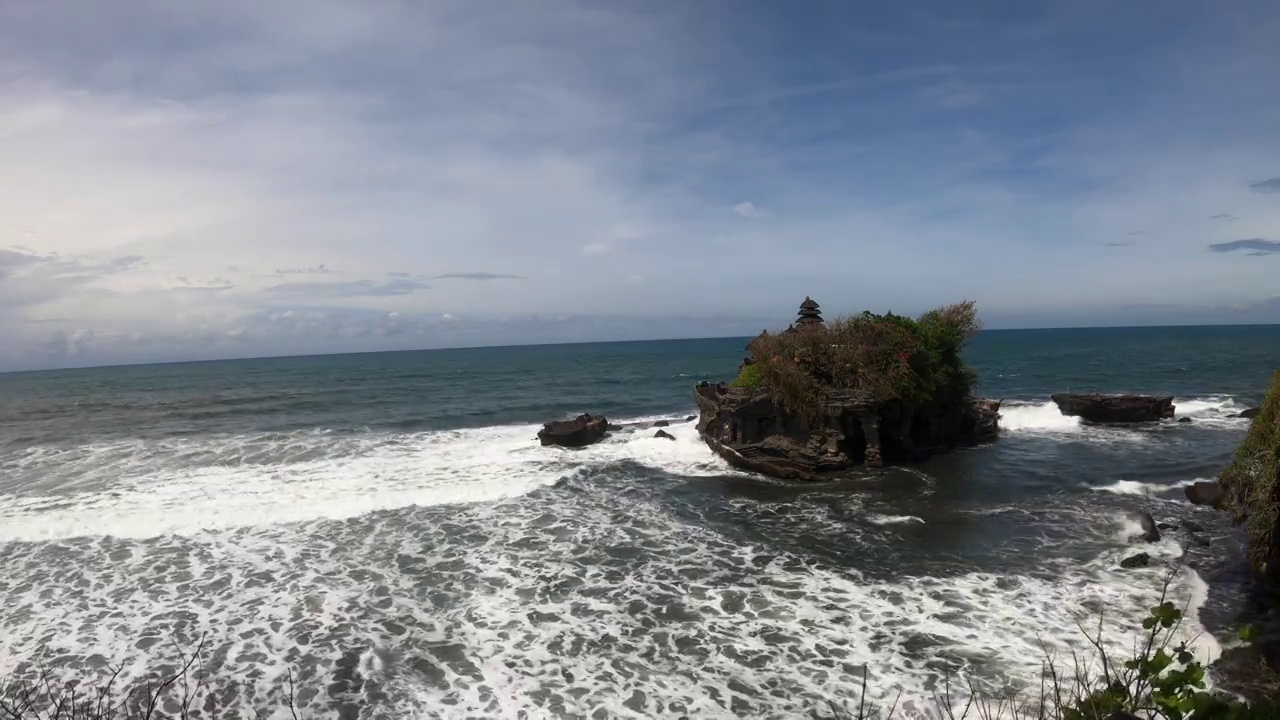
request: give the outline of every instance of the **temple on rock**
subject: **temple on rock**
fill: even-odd
[[[763,332],[746,345],[750,356],[743,359],[733,384],[700,382],[693,390],[699,411],[698,432],[706,443],[732,466],[781,478],[811,480],[859,466],[878,467],[887,463],[920,461],[935,451],[992,441],[998,434],[1000,401],[971,397],[967,372],[959,358],[959,346],[946,369],[924,364],[907,365],[919,341],[919,320],[907,325],[892,316],[859,315],[856,320],[826,325],[817,302],[807,296],[800,306],[797,319],[779,335]],[[908,394],[879,378],[883,365],[909,381],[921,372],[950,372],[963,381],[963,386],[937,384],[930,395]],[[970,304],[929,319],[934,323],[953,323],[955,331],[943,336],[967,337],[975,324]],[[873,363],[856,374],[850,370],[859,361]],[[880,344],[885,336],[907,345]],[[830,352],[814,352],[825,345]],[[808,333],[821,330],[821,337]]]

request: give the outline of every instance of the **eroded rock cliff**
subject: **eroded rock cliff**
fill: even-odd
[[[799,417],[781,408],[765,390],[706,385],[695,388],[695,399],[699,408],[698,430],[709,446],[733,466],[785,479],[814,480],[862,465],[875,467],[890,463],[924,460],[933,451],[994,440],[998,433],[999,401],[970,398],[950,403],[914,405],[899,401],[875,402],[865,395],[851,392],[831,394],[818,418]]]

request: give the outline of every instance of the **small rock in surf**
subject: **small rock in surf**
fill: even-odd
[[[546,423],[538,434],[542,446],[583,447],[602,440],[608,429],[608,422],[605,417],[584,414],[572,420],[554,421]]]
[[[1148,567],[1150,562],[1150,556],[1146,553],[1141,553],[1124,559],[1120,563],[1121,568],[1130,569]]]

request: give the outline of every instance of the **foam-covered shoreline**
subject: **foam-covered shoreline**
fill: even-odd
[[[179,440],[159,448],[107,442],[68,450],[74,463],[47,451],[22,455],[30,462],[64,466],[64,474],[45,496],[0,499],[0,560],[17,570],[4,582],[10,617],[23,619],[0,634],[0,668],[10,668],[43,647],[46,653],[136,659],[137,675],[167,635],[207,632],[212,643],[229,648],[211,675],[227,679],[260,667],[265,679],[292,667],[306,688],[324,687],[342,658],[356,657],[370,681],[409,707],[502,712],[497,696],[518,697],[535,707],[591,710],[593,701],[620,715],[637,714],[626,702],[640,691],[646,712],[724,713],[735,706],[802,712],[824,698],[855,698],[867,667],[873,700],[889,700],[899,687],[923,704],[942,658],[982,677],[1031,681],[1038,671],[1039,635],[1056,648],[1083,647],[1075,622],[1108,607],[1115,653],[1127,653],[1129,633],[1157,598],[1159,570],[1117,570],[1119,539],[1087,563],[1045,557],[1054,573],[965,573],[880,580],[800,554],[734,538],[669,508],[662,488],[733,473],[699,441],[693,424],[672,423],[674,442],[656,438],[634,417],[635,426],[583,451],[535,447],[533,425],[334,439],[323,433]],[[848,518],[793,510],[798,500],[734,499],[735,512],[783,531],[851,543]],[[927,531],[928,523],[917,516],[856,509],[854,516],[892,542],[892,534]],[[1202,580],[1187,570],[1173,589],[1194,608],[1203,602]],[[1167,540],[1154,554],[1172,561],[1180,551]],[[91,491],[96,476],[116,478],[116,485]],[[244,689],[246,703],[265,702],[268,696]],[[1201,629],[1192,616],[1187,637]]]

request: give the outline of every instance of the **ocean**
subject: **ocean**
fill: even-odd
[[[290,678],[301,713],[315,718],[822,717],[830,703],[857,703],[865,672],[869,702],[899,702],[907,714],[923,717],[950,676],[1004,689],[1036,684],[1046,651],[1061,659],[1086,642],[1077,624],[1104,618],[1112,648],[1125,653],[1141,618],[1160,596],[1167,565],[1182,565],[1167,592],[1191,612],[1183,632],[1204,659],[1228,646],[1245,600],[1241,534],[1221,514],[1185,503],[1183,485],[1217,475],[1249,426],[1231,415],[1259,402],[1280,358],[1280,326],[1001,331],[980,333],[967,352],[984,396],[1005,399],[1000,440],[834,483],[796,486],[730,470],[695,435],[692,385],[732,377],[745,349],[743,338],[429,351],[150,365],[0,375],[0,676],[44,666],[60,678],[92,681],[119,662],[126,680],[174,666],[178,650],[203,645],[198,667],[224,718],[277,711]],[[1050,392],[1090,390],[1168,393],[1191,422],[1091,428],[1055,411]],[[542,448],[534,437],[540,423],[582,412],[602,413],[625,428],[586,450]],[[1176,530],[1139,548],[1128,511],[1148,510],[1160,521],[1201,523],[1208,546]],[[1140,549],[1153,556],[1151,568],[1121,570],[1118,561]],[[657,419],[670,419],[675,442],[652,437]]]

